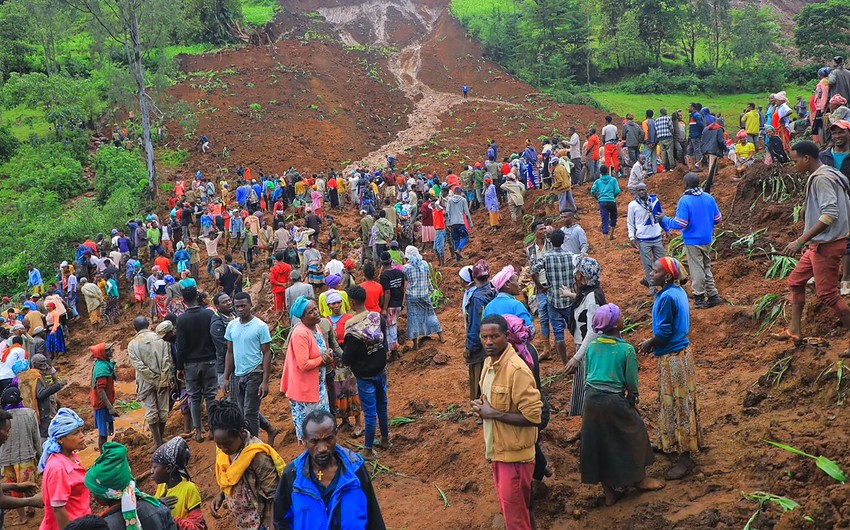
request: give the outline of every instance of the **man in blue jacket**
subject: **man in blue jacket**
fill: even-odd
[[[274,503],[274,530],[332,530],[336,529],[365,530],[385,530],[386,528],[369,474],[362,457],[337,443],[336,419],[327,411],[319,409],[308,413],[303,422],[304,443],[307,450],[287,466],[279,483]]]
[[[470,395],[470,401],[480,399],[481,391],[479,383],[481,374],[486,356],[480,337],[480,329],[484,308],[496,297],[496,292],[490,282],[490,269],[489,264],[481,258],[472,268],[472,278],[476,286],[471,293],[465,308],[466,338],[465,359],[468,367]]]
[[[657,218],[665,230],[682,230],[695,304],[695,309],[705,309],[719,305],[723,302],[716,288],[711,266],[711,248],[715,225],[723,220],[715,199],[701,189],[699,176],[695,173],[687,173],[684,178],[685,191],[678,204],[675,218],[670,218],[662,215]]]

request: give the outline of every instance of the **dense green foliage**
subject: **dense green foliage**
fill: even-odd
[[[10,128],[0,125],[0,163],[6,162],[15,155],[20,146],[20,142],[14,135]]]
[[[55,143],[36,145],[24,145],[15,157],[0,168],[0,175],[7,177],[9,185],[19,192],[27,192],[31,190],[39,190],[44,193],[51,193],[63,201],[80,194],[88,188],[88,183],[83,177],[83,169],[81,163],[72,156],[67,149],[61,149],[61,144]]]
[[[239,0],[183,0],[183,27],[181,33],[185,42],[189,43],[204,42],[219,44],[234,42],[235,38],[234,32],[239,22],[243,17],[241,5]]]
[[[795,19],[797,25],[795,29],[795,43],[803,57],[824,61],[830,59],[835,55],[850,56],[850,11],[846,0],[828,0],[822,3],[809,3],[805,5]]]
[[[105,204],[114,193],[121,189],[126,188],[139,196],[147,187],[147,170],[143,161],[137,152],[129,151],[125,149],[107,145],[101,148],[95,156],[92,164],[96,174],[96,185],[97,199],[100,204]]]
[[[783,44],[780,28],[769,8],[759,9],[757,5],[747,5],[742,9],[733,9],[728,0],[538,0],[452,0],[452,13],[483,43],[485,54],[522,79],[550,92],[562,91],[575,92],[574,85],[628,80],[619,86],[622,90],[644,93],[679,91],[703,91],[714,92],[775,90],[786,82],[787,67],[778,53]]]

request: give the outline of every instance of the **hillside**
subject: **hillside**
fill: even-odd
[[[402,168],[441,173],[482,158],[487,140],[496,139],[503,154],[520,150],[526,140],[563,133],[570,124],[582,130],[602,122],[605,113],[589,107],[557,104],[483,58],[481,48],[448,13],[448,0],[301,0],[283,3],[284,12],[264,34],[273,42],[209,55],[181,58],[185,78],[168,93],[193,105],[200,115],[199,133],[211,137],[213,154],[194,152],[180,170],[162,170],[164,183],[201,169],[206,175],[231,180],[239,163],[267,173],[281,173],[294,164],[304,173],[381,163],[388,154],[397,155]],[[795,499],[803,507],[784,515],[769,506],[757,524],[761,529],[844,528],[850,526],[846,487],[834,484],[809,461],[764,445],[763,439],[779,440],[850,466],[849,419],[841,406],[847,382],[824,373],[847,343],[831,317],[812,302],[807,312],[807,331],[830,339],[832,346],[796,348],[766,339],[751,308],[765,293],[785,294],[783,282],[764,279],[770,263],[756,254],[751,261],[732,241],[767,226],[758,246],[780,245],[801,228],[792,222],[793,200],[778,205],[761,200],[762,182],[776,177],[760,167],[737,185],[731,181],[733,169],[723,166],[714,191],[726,221],[717,242],[716,276],[721,293],[731,304],[692,314],[701,411],[708,449],[697,457],[697,473],[658,492],[629,496],[613,507],[604,508],[598,487],[579,484],[578,446],[566,441],[578,425],[567,416],[570,382],[555,362],[544,363],[542,372],[555,414],[542,438],[556,474],[549,482],[552,494],[536,507],[539,528],[578,529],[741,529],[759,505],[741,498],[740,491],[763,490]],[[452,264],[441,269],[447,303],[438,313],[448,338],[446,346],[427,341],[420,351],[407,353],[389,368],[390,417],[412,417],[418,421],[391,430],[395,447],[382,455],[373,480],[389,528],[462,530],[500,528],[499,509],[480,431],[468,415],[458,266]],[[610,242],[599,233],[595,203],[586,186],[574,190],[595,257],[602,263],[605,296],[622,307],[629,322],[639,326],[625,338],[636,344],[650,334],[650,301],[638,283],[641,275],[637,253],[621,237]],[[132,327],[133,310],[128,308],[117,325],[94,334],[82,320],[71,325],[70,355],[57,362],[57,369],[73,383],[58,398],[91,419],[88,390],[91,361],[85,349],[94,342],[117,341],[121,399],[132,399],[135,388],[125,349]],[[472,231],[467,263],[486,257],[494,271],[509,263],[523,267],[522,230],[490,232],[478,227]],[[116,422],[117,440],[130,445],[133,468],[143,490],[153,491],[142,415],[137,410]],[[215,445],[193,443],[192,478],[202,487],[207,518],[213,530],[233,529],[231,518],[213,519],[208,503],[217,491],[212,467]],[[262,408],[274,424],[288,429],[277,447],[288,462],[299,454],[286,402],[274,384]],[[658,369],[653,358],[641,358],[641,412],[654,439]],[[681,171],[654,176],[648,184],[670,211],[681,194]],[[269,293],[261,291],[263,269],[250,277],[262,319],[275,321]],[[356,238],[357,212],[350,209],[337,214],[344,241]],[[526,214],[549,218],[554,214],[534,191],[527,198]],[[774,385],[766,378],[779,358],[789,367]],[[671,464],[661,455],[649,472],[660,477]],[[469,101],[462,100],[461,87],[468,82],[473,88]],[[476,227],[487,225],[484,212],[474,214]],[[169,423],[169,435],[177,434],[179,417]],[[445,490],[450,506],[445,506],[437,488]],[[280,375],[282,359],[276,359],[275,379]],[[95,457],[89,448],[82,457],[89,462]]]

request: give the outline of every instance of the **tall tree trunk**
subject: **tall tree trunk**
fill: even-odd
[[[139,102],[143,128],[143,136],[149,179],[151,198],[155,200],[157,192],[157,177],[151,131],[150,111],[146,87],[144,68],[142,58],[138,17],[136,9],[138,0],[129,0],[128,5],[129,31],[130,42],[125,45],[128,61],[128,65],[134,76],[139,90]],[[129,48],[132,42],[132,50]]]

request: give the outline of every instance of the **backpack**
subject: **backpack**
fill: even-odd
[[[258,197],[256,192],[251,186],[248,197],[248,202],[257,202],[259,201],[259,197]]]

